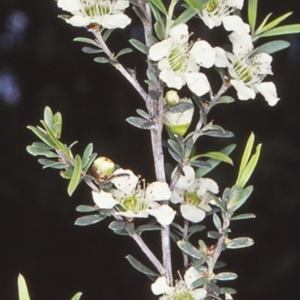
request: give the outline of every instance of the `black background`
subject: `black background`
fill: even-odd
[[[37,125],[46,105],[63,114],[64,122],[63,140],[68,144],[76,140],[75,152],[82,153],[85,145],[92,141],[97,153],[111,158],[120,165],[146,177],[150,181],[154,179],[148,133],[134,128],[125,122],[125,118],[135,114],[136,107],[143,108],[143,104],[136,93],[122,77],[111,66],[94,64],[92,57],[81,52],[82,44],[72,42],[73,37],[88,36],[84,29],[73,28],[56,17],[60,12],[54,1],[39,1],[1,0],[0,11],[0,134],[1,143],[0,206],[0,300],[17,300],[16,279],[19,271],[27,278],[32,300],[68,299],[79,290],[84,292],[83,300],[106,299],[155,299],[151,293],[148,279],[133,269],[123,257],[130,253],[148,264],[131,239],[114,235],[107,227],[108,220],[86,228],[74,227],[74,220],[81,215],[74,210],[78,204],[93,204],[89,188],[82,184],[71,199],[66,192],[66,182],[52,169],[43,171],[35,159],[26,152],[25,147],[37,139],[26,128],[27,124]],[[300,36],[293,35],[284,37],[293,44],[289,49],[274,55],[273,76],[281,101],[271,109],[260,95],[253,101],[235,103],[229,106],[219,106],[212,112],[211,119],[236,134],[230,141],[205,139],[200,146],[213,151],[233,142],[239,144],[232,157],[237,163],[250,131],[255,131],[257,141],[263,143],[262,153],[258,167],[250,183],[256,187],[251,199],[241,211],[256,213],[257,219],[233,223],[233,236],[251,236],[255,241],[255,246],[246,249],[224,252],[224,259],[227,263],[227,270],[238,273],[239,278],[231,285],[239,291],[234,299],[286,299],[288,294],[291,299],[299,299],[299,274],[300,260],[299,223],[300,197],[298,189],[300,182],[299,174],[300,88],[299,74],[300,58]],[[260,20],[271,10],[275,16],[296,9],[298,2],[292,0],[277,2],[270,0],[261,0],[259,4]],[[141,30],[138,21],[133,21],[134,27],[114,32],[111,39],[111,49],[120,49],[120,45],[129,46],[128,38],[140,38]],[[237,169],[224,165],[210,175],[218,179],[221,189],[233,184]],[[137,69],[139,75],[144,71],[143,56],[136,53],[128,56],[127,66]],[[144,235],[154,246],[154,251],[159,254],[158,235]],[[300,9],[289,18],[290,23],[300,22]],[[202,26],[194,31],[201,35]],[[11,94],[4,93],[9,85]],[[218,40],[213,40],[214,46],[218,45]]]

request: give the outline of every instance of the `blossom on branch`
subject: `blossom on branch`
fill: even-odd
[[[184,274],[184,280],[180,280],[176,282],[175,287],[170,287],[167,283],[166,278],[163,276],[159,277],[151,286],[152,291],[155,295],[159,295],[164,294],[158,299],[161,300],[185,299],[190,300],[200,300],[206,297],[207,292],[204,288],[200,288],[192,289],[192,283],[201,277],[201,273],[197,271],[194,267],[190,267]]]
[[[216,182],[209,178],[196,178],[194,169],[190,166],[183,166],[184,175],[180,175],[173,192],[171,198],[171,202],[175,204],[180,203],[180,210],[182,215],[185,219],[195,223],[202,221],[205,217],[207,212],[212,211],[209,203],[212,199],[210,195],[207,192],[209,191],[216,194],[220,191]]]
[[[152,61],[158,61],[158,68],[160,71],[159,77],[169,88],[173,88],[180,90],[186,83],[192,92],[198,96],[202,96],[211,90],[206,74],[199,72],[200,66],[207,68],[209,68],[213,66],[215,62],[215,52],[208,42],[203,40],[199,40],[194,43],[188,43],[189,37],[188,26],[185,24],[180,24],[170,29],[169,36],[168,38],[151,46],[149,50],[149,56]]]
[[[261,93],[270,106],[274,106],[280,100],[277,96],[276,85],[272,82],[263,82],[266,76],[273,74],[271,68],[272,56],[266,53],[253,54],[252,48],[253,50],[252,42],[249,41],[250,35],[246,34],[244,35],[235,31],[230,35],[230,39],[233,45],[233,53],[225,52],[222,48],[216,47],[216,66],[219,67],[228,69],[230,84],[236,89],[238,98],[241,100],[255,99],[257,93]]]
[[[140,180],[131,170],[117,169],[112,175],[110,181],[114,186],[110,192],[102,191],[98,192],[92,191],[94,201],[100,209],[109,209],[116,208],[117,214],[127,218],[146,218],[150,215],[154,216],[161,225],[168,225],[172,223],[176,212],[171,207],[166,204],[160,205],[159,201],[169,200],[171,196],[171,192],[167,183],[163,182],[154,182],[146,186],[145,181]]]
[[[236,15],[229,15],[237,9],[242,9],[245,0],[210,0],[204,8],[199,12],[199,16],[207,26],[211,29],[220,26],[223,22],[224,28],[228,31],[235,30],[239,30],[244,27],[249,27],[249,25],[243,23],[242,19]],[[233,27],[235,29],[229,29]],[[234,26],[231,25],[236,25]]]
[[[95,23],[103,27],[108,29],[121,28],[125,28],[132,20],[126,15],[122,12],[129,6],[129,1],[125,0],[57,0],[57,6],[65,11],[70,12],[73,16],[66,19],[66,22],[74,26],[81,27],[85,27],[91,24]]]

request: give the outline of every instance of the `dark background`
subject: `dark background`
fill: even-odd
[[[93,142],[97,153],[111,158],[120,165],[146,177],[149,181],[154,179],[149,142],[149,133],[133,128],[124,121],[126,117],[134,115],[136,107],[143,108],[143,104],[136,93],[129,85],[111,66],[95,64],[90,56],[81,52],[82,44],[72,42],[73,38],[80,36],[88,36],[84,29],[73,28],[56,17],[60,12],[54,1],[22,0],[0,0],[0,133],[1,144],[0,205],[0,300],[17,300],[16,281],[18,272],[22,272],[28,282],[32,300],[68,299],[79,290],[84,292],[83,300],[108,299],[153,299],[147,278],[131,268],[124,256],[130,253],[149,265],[132,240],[115,235],[107,229],[108,221],[84,228],[73,226],[74,220],[81,215],[74,210],[78,204],[93,204],[89,189],[82,184],[71,199],[66,192],[67,183],[53,169],[43,170],[36,160],[26,152],[25,147],[37,139],[25,126],[37,125],[42,116],[44,107],[48,105],[55,111],[62,112],[64,120],[63,140],[68,144],[76,140],[75,152],[81,153],[88,142]],[[209,150],[219,149],[232,142],[239,144],[233,156],[237,163],[250,131],[255,131],[257,141],[264,144],[258,167],[250,182],[256,187],[251,199],[241,211],[256,213],[257,219],[234,223],[232,236],[251,236],[255,241],[255,246],[237,251],[225,251],[224,258],[228,265],[226,270],[238,273],[239,279],[230,284],[239,291],[234,299],[287,299],[300,299],[299,216],[300,205],[299,178],[300,83],[299,78],[300,54],[300,36],[293,35],[284,37],[293,44],[289,49],[274,55],[273,76],[281,100],[276,107],[271,108],[259,95],[255,101],[237,102],[231,105],[217,107],[211,117],[219,124],[237,134],[232,140],[212,142],[211,138],[206,140]],[[261,0],[259,4],[260,15],[259,22],[271,10],[275,16],[296,9],[298,1],[283,1]],[[120,49],[132,37],[139,38],[141,32],[138,22],[133,21],[135,27],[122,31],[116,30],[111,39],[112,49]],[[224,165],[211,175],[218,179],[221,190],[235,181],[236,169]],[[128,67],[136,68],[141,75],[143,71],[142,55],[128,55]],[[300,9],[289,19],[289,23],[300,22]],[[144,236],[152,241],[158,237],[154,234]],[[159,253],[159,244],[152,243],[155,252]]]

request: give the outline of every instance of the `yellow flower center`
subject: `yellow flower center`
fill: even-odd
[[[185,192],[184,197],[185,202],[194,206],[198,206],[201,203],[202,199],[203,198],[199,197],[195,191],[187,191],[189,192]]]
[[[101,16],[105,15],[110,14],[112,7],[112,2],[108,0],[81,0],[81,2],[83,6],[84,13],[88,16],[93,17],[97,16]]]
[[[206,9],[208,12],[213,12],[217,7],[219,3],[219,1],[217,0],[212,0],[207,4]]]
[[[186,50],[186,46],[188,47],[188,45],[182,45],[184,46],[181,48],[177,47],[177,48],[172,49],[168,57],[168,58],[172,71],[176,72],[183,73],[187,70],[188,64],[189,53]]]
[[[135,195],[130,195],[125,197],[121,203],[126,210],[129,211],[138,212],[146,210],[148,207],[148,205],[146,201],[138,195],[134,194]]]

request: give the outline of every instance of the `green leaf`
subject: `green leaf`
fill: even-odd
[[[188,138],[190,139],[187,139],[185,143],[184,155],[187,159],[191,154],[192,152],[194,147],[194,143],[193,138]]]
[[[53,118],[53,114],[51,109],[49,108],[51,107],[46,106],[44,110],[44,120],[48,127],[51,128],[52,128],[54,120]]]
[[[134,51],[130,48],[125,48],[123,49],[117,53],[116,58],[117,58],[128,53],[130,53]]]
[[[71,299],[72,300],[79,300],[81,297],[82,296],[82,292],[79,292],[75,294]]]
[[[257,4],[258,0],[248,0],[248,19],[250,27],[251,27],[252,31],[254,31],[256,25],[257,11]]]
[[[216,231],[208,231],[207,234],[208,238],[217,239],[219,239],[222,235],[222,234]]]
[[[191,287],[192,289],[201,287],[202,286],[209,281],[209,278],[206,277],[202,277],[198,279],[193,282],[192,281]]]
[[[98,63],[109,63],[110,61],[111,60],[105,57],[97,57],[93,59],[95,60],[94,61]]]
[[[133,236],[133,235],[135,232],[135,228],[134,223],[130,222],[129,223],[125,223],[124,229],[128,232],[129,236]]]
[[[187,239],[188,239],[194,234],[198,232],[203,231],[206,227],[203,225],[195,225],[191,226],[188,230],[188,234]]]
[[[287,48],[290,46],[290,43],[286,41],[282,40],[276,40],[264,44],[255,49],[251,54],[250,57],[254,57],[256,55],[261,53],[265,53],[272,54],[278,52]]]
[[[160,40],[163,40],[164,38],[165,27],[163,23],[158,21],[156,22],[155,22],[154,26],[155,32],[157,36]]]
[[[161,226],[149,224],[145,224],[147,225],[141,225],[136,228],[136,232],[143,233],[141,232],[148,231],[155,231],[163,229],[161,227]]]
[[[235,216],[230,219],[233,220],[242,220],[246,219],[255,218],[256,216],[254,214],[250,213],[246,213],[244,214],[240,214]]]
[[[222,227],[222,223],[220,219],[216,213],[214,213],[213,216],[213,222],[216,228],[216,229],[220,229]]]
[[[182,158],[182,152],[181,148],[179,144],[176,140],[171,139],[167,139],[169,140],[167,141],[172,150],[174,150],[175,153],[181,158]]]
[[[19,272],[18,279],[18,292],[19,300],[30,300],[30,298],[26,282],[24,277]]]
[[[82,168],[84,168],[88,162],[91,155],[93,151],[93,144],[91,143],[89,143],[85,149],[82,157]]]
[[[222,162],[220,160],[212,159],[208,159],[207,162],[209,163],[210,167],[206,168],[201,168],[197,169],[196,173],[196,177],[199,178],[204,176],[212,170],[218,165]],[[226,154],[224,155],[228,155],[236,148],[236,144],[232,144],[222,149],[220,152]]]
[[[191,8],[197,11],[197,12],[202,10],[203,8],[201,4],[196,0],[184,0],[188,5]]]
[[[150,117],[147,112],[143,111],[145,110],[137,109],[136,111],[139,115],[145,119],[149,120],[150,118]]]
[[[153,82],[155,84],[157,84],[158,80],[158,79],[157,75],[152,71],[154,70],[148,69],[147,68],[146,75],[147,73],[147,78]]]
[[[234,186],[233,186],[230,192],[229,198],[230,204],[234,209],[233,210],[235,211],[245,203],[248,199],[253,191],[253,186],[249,186],[244,189],[241,187],[236,185]]]
[[[155,7],[159,9],[162,13],[166,15],[168,14],[166,9],[163,3],[163,1],[159,0],[150,0],[151,3],[155,5]]]
[[[191,256],[192,257],[198,259],[200,259],[204,257],[204,254],[196,248],[190,243],[189,242],[180,240],[180,241],[177,242],[178,247],[184,252]]]
[[[232,295],[237,293],[235,289],[226,287],[222,287],[220,290],[220,294],[224,294],[227,293]]]
[[[233,103],[235,101],[233,97],[227,96],[221,96],[216,102],[212,103],[213,104],[209,106],[212,107],[218,104],[226,104]]]
[[[153,125],[153,123],[149,121],[139,117],[130,117],[126,119],[127,122],[132,125],[138,128],[143,129],[150,129]]]
[[[132,46],[141,52],[145,54],[148,54],[149,48],[148,46],[147,46],[143,43],[138,40],[134,39],[130,39],[129,42]]]
[[[105,219],[106,217],[106,215],[94,214],[92,215],[88,215],[77,218],[74,224],[78,226],[87,226],[92,225],[101,221]]]
[[[279,35],[293,34],[297,34],[300,33],[300,24],[293,24],[291,25],[286,25],[275,28],[261,34],[259,37],[267,37]]]
[[[263,27],[261,31],[264,32],[269,30],[275,27],[280,23],[290,16],[292,13],[293,12],[289,12],[277,18]]]
[[[252,246],[254,243],[253,239],[252,239],[248,237],[240,237],[238,238],[233,239],[227,244],[226,248],[231,249],[238,249]]]
[[[181,113],[194,108],[194,105],[192,103],[186,102],[181,102],[177,104],[172,106],[168,106],[168,110],[173,113]]]
[[[218,274],[213,278],[220,281],[225,281],[234,280],[239,276],[235,273],[229,272],[223,272]]]
[[[85,213],[97,211],[100,209],[95,206],[85,205],[79,205],[76,207],[76,211],[78,212]]]
[[[78,37],[73,40],[73,41],[77,42],[81,42],[91,44],[95,46],[97,46],[97,43],[93,40],[88,38],[82,37]]]
[[[147,267],[140,262],[131,255],[127,255],[126,258],[133,267],[140,272],[149,276],[154,276],[156,277],[160,275],[158,274]]]
[[[50,139],[49,135],[44,132],[40,129],[33,126],[27,126],[27,128],[34,132],[43,142],[52,148],[55,148],[55,144],[51,138]]]
[[[173,27],[179,24],[184,23],[185,23],[192,18],[197,14],[197,13],[198,12],[191,8],[188,8],[182,12],[176,19],[172,24],[172,28]]]
[[[88,47],[83,47],[82,50],[84,53],[91,54],[95,54],[105,52],[101,49],[99,49]]]
[[[37,155],[46,156],[48,158],[58,157],[58,155],[50,150],[34,146],[35,145],[31,145],[26,147],[27,152],[34,156],[39,156]]]
[[[54,161],[49,159],[41,158],[37,160],[39,161],[38,162],[43,165],[43,169],[48,168],[60,169],[64,169],[68,167],[69,165],[65,163]]]
[[[108,228],[114,231],[123,230],[125,228],[126,224],[126,222],[122,220],[116,220],[112,221],[109,225]]]
[[[76,155],[75,158],[75,163],[73,173],[67,189],[69,196],[71,196],[77,187],[80,181],[81,174],[82,168],[82,164],[81,159],[79,155]]]
[[[111,34],[114,30],[115,29],[109,29],[105,30],[105,31],[103,35],[103,40],[106,41],[107,41],[107,40]]]
[[[208,153],[200,154],[195,156],[190,159],[192,161],[198,158],[202,157],[206,157],[217,160],[233,165],[233,162],[229,156],[221,152],[206,152]]]

